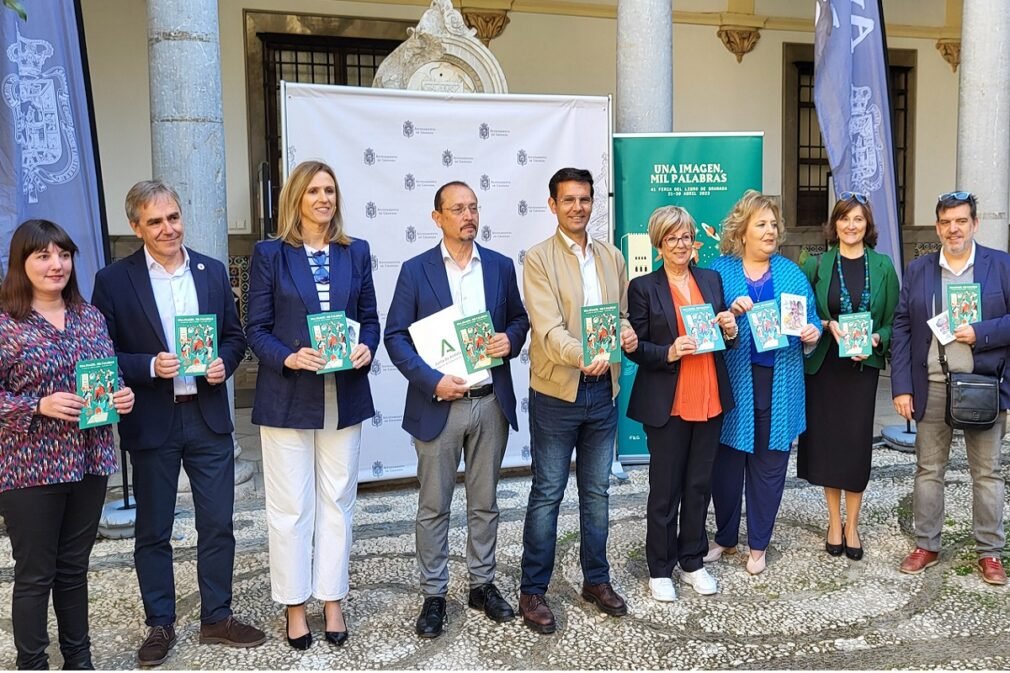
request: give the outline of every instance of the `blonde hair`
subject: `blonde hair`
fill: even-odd
[[[330,166],[320,161],[307,161],[299,164],[292,170],[280,193],[279,200],[278,223],[276,237],[293,246],[300,246],[304,244],[301,228],[301,202],[313,178],[320,172],[325,172],[333,179],[335,187],[335,206],[334,213],[327,228],[327,240],[343,245],[349,245],[351,240],[343,230],[340,189],[335,174]]]
[[[784,223],[782,219],[778,201],[772,197],[764,195],[755,190],[747,190],[738,201],[722,223],[721,239],[719,248],[721,253],[738,257],[743,257],[743,240],[747,226],[753,216],[765,209],[771,210],[776,221],[777,235],[777,245],[781,245],[785,239],[786,235]]]
[[[688,229],[694,239],[697,235],[697,227],[693,218],[687,210],[679,206],[670,205],[657,208],[650,216],[647,229],[651,244],[657,250],[661,249],[664,238],[672,232],[684,228]]]

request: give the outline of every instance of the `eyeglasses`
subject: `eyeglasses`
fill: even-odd
[[[938,201],[956,200],[961,201],[974,201],[975,197],[971,192],[963,191],[953,191],[938,195]]]
[[[479,213],[480,208],[478,204],[464,205],[460,204],[444,210],[446,210],[456,217],[461,216],[464,212],[469,211],[469,213],[475,215]]]
[[[866,205],[868,202],[868,194],[859,192],[846,191],[839,194],[839,199],[843,201],[852,200],[853,199],[862,205]]]
[[[593,198],[587,196],[583,197],[565,196],[560,199],[560,204],[565,207],[569,208],[577,204],[583,207],[588,207],[592,205]]]
[[[691,246],[694,240],[694,236],[690,235],[676,236],[670,235],[662,239],[663,244],[671,248],[679,247],[677,245],[683,245],[687,247]]]
[[[313,275],[314,280],[317,285],[324,285],[330,282],[328,270],[329,264],[328,251],[320,250],[312,253],[309,258],[309,262]]]

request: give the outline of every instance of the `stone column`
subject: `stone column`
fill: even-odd
[[[671,0],[618,0],[617,31],[617,75],[616,128],[617,132],[669,132],[673,129],[672,86],[672,55],[673,37]]]
[[[1004,0],[963,0],[958,121],[956,189],[973,191],[978,198],[980,227],[976,239],[984,245],[1007,251],[1008,235],[1008,199],[1010,195],[1010,5]]]

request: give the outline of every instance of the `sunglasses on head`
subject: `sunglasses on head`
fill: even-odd
[[[971,192],[965,191],[953,191],[938,195],[938,201],[956,200],[963,201],[969,201],[974,200],[974,196]]]
[[[844,191],[839,195],[839,199],[845,201],[850,200],[854,200],[862,205],[866,205],[868,202],[868,195],[864,193],[848,191]]]

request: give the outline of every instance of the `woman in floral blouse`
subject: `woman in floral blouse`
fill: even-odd
[[[79,418],[86,401],[76,394],[75,366],[78,361],[115,356],[102,313],[84,301],[78,289],[72,259],[78,248],[61,226],[44,220],[29,220],[20,225],[11,239],[8,274],[0,287],[0,512],[6,524],[15,562],[12,615],[18,669],[48,669],[48,605],[51,592],[65,669],[92,669],[88,626],[87,570],[105,497],[108,475],[117,470],[111,426],[79,430]],[[131,389],[119,385],[111,400],[119,414],[130,413],[135,398]]]

